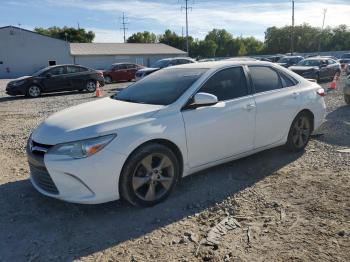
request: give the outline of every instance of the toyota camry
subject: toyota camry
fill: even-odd
[[[48,118],[35,129],[28,140],[27,152],[33,186],[44,195],[71,202],[93,204],[116,200],[122,198],[135,205],[150,206],[158,203],[168,197],[180,178],[206,168],[246,156],[264,150],[283,145],[290,151],[301,151],[307,145],[310,135],[323,121],[325,113],[324,90],[318,85],[278,65],[267,62],[253,61],[223,61],[187,64],[162,69],[135,83],[113,96],[78,105],[54,114]]]

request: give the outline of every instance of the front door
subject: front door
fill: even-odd
[[[253,146],[255,123],[255,103],[253,97],[249,92],[248,85],[243,68],[241,67],[231,67],[220,71],[216,73],[197,91],[216,95],[219,101],[216,105],[200,107],[195,109],[185,108],[182,112],[185,125],[188,151],[188,159],[190,167],[195,167],[219,160],[251,150]]]
[[[58,91],[63,90],[69,88],[70,84],[69,79],[67,79],[66,70],[65,66],[57,66],[47,71],[45,75],[44,74],[43,84],[45,91],[49,92],[54,91]]]

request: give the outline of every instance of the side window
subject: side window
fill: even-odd
[[[334,60],[330,59],[328,60],[328,64],[335,64],[336,62]]]
[[[79,73],[80,71],[79,67],[73,66],[67,66],[67,72],[68,74]]]
[[[296,85],[298,82],[293,78],[292,78],[281,72],[279,72],[281,78],[282,86],[284,87],[288,87]]]
[[[131,64],[128,64],[127,67],[127,69],[135,69],[135,65]]]
[[[64,67],[60,66],[61,67],[57,67],[50,70],[49,73],[53,75],[60,75],[65,74],[65,72]]]
[[[82,67],[77,67],[79,68],[79,72],[84,72],[88,71],[88,68]]]
[[[127,68],[128,67],[124,64],[120,64],[122,65],[119,65],[119,70],[126,70]]]
[[[179,59],[178,62],[178,64],[187,64],[192,62],[189,60],[183,59]]]
[[[255,93],[265,92],[268,91],[282,88],[282,85],[279,78],[278,74],[272,69],[268,67],[260,66],[250,66],[249,68],[252,81],[255,89]]]
[[[201,88],[198,92],[203,92],[215,95],[219,101],[228,100],[248,95],[248,89],[246,79],[242,67],[235,67],[233,68],[225,69],[218,72],[209,79]]]

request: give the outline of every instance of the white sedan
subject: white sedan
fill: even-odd
[[[197,63],[166,68],[152,74],[113,96],[75,106],[54,114],[48,118],[34,130],[28,141],[27,152],[31,175],[31,182],[38,191],[48,196],[71,202],[93,204],[115,200],[122,198],[135,205],[150,206],[164,200],[170,193],[180,178],[209,167],[282,145],[292,151],[301,151],[307,145],[310,135],[323,121],[325,114],[324,91],[318,84],[311,82],[280,66],[268,62],[250,61],[224,61],[218,62]]]

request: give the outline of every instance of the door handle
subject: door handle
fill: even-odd
[[[292,95],[295,99],[296,98],[301,94],[298,92],[293,92]]]
[[[245,106],[245,110],[249,111],[255,108],[255,104],[251,103],[252,104],[248,104]]]

